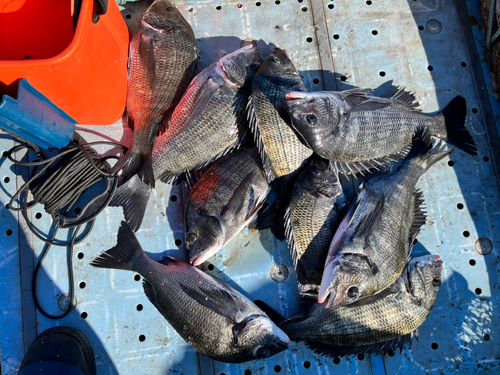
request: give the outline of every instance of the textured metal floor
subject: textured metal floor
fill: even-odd
[[[500,197],[493,160],[496,154],[490,151],[488,138],[498,147],[498,131],[493,118],[500,112],[497,105],[489,106],[488,82],[482,75],[483,61],[477,59],[474,41],[481,42],[479,7],[478,1],[468,1],[470,17],[464,16],[465,4],[458,0],[394,0],[389,2],[378,0],[320,0],[242,1],[174,1],[195,31],[202,57],[199,68],[203,69],[221,56],[238,48],[241,39],[248,37],[258,40],[262,59],[276,45],[288,51],[310,90],[335,89],[343,90],[354,86],[378,88],[377,93],[388,93],[391,85],[405,86],[416,94],[424,112],[436,112],[457,95],[464,95],[468,104],[467,125],[478,145],[479,155],[474,158],[458,150],[431,169],[417,185],[424,193],[429,216],[413,255],[440,254],[445,263],[443,284],[433,311],[420,330],[420,340],[400,355],[335,360],[318,357],[302,344],[293,344],[290,349],[271,358],[238,365],[219,363],[200,356],[179,337],[145,297],[138,278],[131,272],[96,269],[87,265],[95,256],[114,245],[122,214],[120,208],[109,208],[98,217],[95,229],[85,242],[75,248],[74,261],[77,308],[64,319],[52,321],[35,312],[30,291],[33,265],[44,246],[30,235],[17,215],[3,208],[22,181],[4,155],[0,160],[0,212],[2,225],[0,235],[0,338],[1,374],[16,374],[25,351],[37,333],[55,325],[69,325],[79,328],[89,337],[96,355],[99,374],[303,374],[355,373],[360,374],[392,374],[500,373],[499,254]],[[242,233],[204,267],[208,273],[220,276],[253,298],[263,300],[288,317],[297,311],[297,297],[292,261],[285,243],[276,241],[269,233],[249,230]],[[159,184],[149,203],[147,214],[138,236],[145,250],[157,260],[165,254],[184,257],[181,187]],[[66,252],[63,248],[53,248],[45,261],[38,286],[42,305],[55,314],[67,290]],[[80,127],[79,133],[89,141],[98,137],[91,132],[100,132],[123,143],[130,143],[130,132],[121,123],[108,127]],[[40,230],[49,230],[50,220],[40,206],[31,213]],[[278,284],[269,275],[276,264],[285,265],[289,271],[288,279]],[[13,139],[0,133],[0,153],[12,147]],[[472,23],[472,34],[462,27],[461,22]]]

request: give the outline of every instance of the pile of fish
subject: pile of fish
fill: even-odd
[[[434,118],[419,112],[414,96],[402,88],[389,98],[374,97],[369,89],[356,89],[340,92],[308,92],[287,52],[277,47],[261,64],[256,42],[244,39],[240,49],[225,56],[192,78],[199,53],[192,29],[175,7],[164,0],[156,0],[146,13],[131,42],[127,116],[135,132],[132,147],[113,169],[122,179],[111,205],[123,206],[126,221],[119,228],[117,245],[94,260],[92,266],[134,271],[144,276],[144,291],[150,301],[191,347],[216,360],[237,363],[271,356],[288,348],[291,341],[305,341],[311,349],[328,356],[381,353],[409,344],[434,305],[441,282],[442,259],[434,255],[410,259],[414,241],[425,221],[423,193],[415,188],[418,180],[427,170],[455,149],[445,147],[443,140],[472,155],[477,155],[474,141],[465,127],[466,99],[458,96]],[[289,245],[297,273],[298,291],[303,297],[299,314],[285,319],[263,303],[256,304],[218,278],[204,273],[198,267],[250,224],[260,229],[271,227],[278,237],[281,231]],[[157,180],[173,183],[183,174],[188,174],[190,192],[185,207],[185,242],[189,252],[189,263],[169,256],[157,263],[146,256],[134,234],[140,227],[150,194]],[[347,199],[340,181],[361,175],[365,178],[355,199]],[[272,188],[278,196],[271,205],[264,204]],[[385,166],[404,158],[404,163],[398,171]],[[436,144],[430,136],[440,139]]]

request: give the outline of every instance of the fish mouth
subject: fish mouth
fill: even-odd
[[[206,250],[191,257],[190,258],[189,262],[195,266],[198,266],[205,262],[205,261],[213,255],[218,251],[216,247],[215,249],[211,250]]]
[[[293,91],[293,92],[286,93],[286,97],[287,101],[291,102],[297,100],[302,99],[306,99],[308,93],[304,92],[297,91]]]

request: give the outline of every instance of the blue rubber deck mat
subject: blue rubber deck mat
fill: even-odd
[[[467,126],[478,146],[479,155],[474,157],[457,150],[429,170],[416,185],[424,192],[428,216],[412,255],[437,254],[444,260],[443,281],[433,312],[419,330],[419,340],[400,354],[336,359],[320,357],[301,344],[293,343],[289,350],[270,358],[237,365],[217,362],[198,354],[181,339],[144,295],[140,276],[131,272],[92,268],[89,262],[116,243],[116,234],[123,216],[121,208],[108,208],[100,215],[90,236],[76,247],[73,256],[77,308],[61,320],[49,320],[36,311],[31,295],[31,276],[44,244],[31,234],[21,217],[4,207],[23,182],[22,168],[14,166],[4,155],[15,144],[10,136],[0,133],[0,212],[2,225],[0,235],[0,337],[1,375],[16,374],[25,352],[37,334],[52,326],[67,325],[80,329],[89,339],[96,355],[98,374],[331,374],[399,374],[500,373],[500,294],[499,259],[500,194],[498,182],[498,118],[500,110],[490,86],[482,51],[483,41],[478,1],[446,0],[275,0],[246,1],[189,0],[174,2],[192,26],[201,52],[200,70],[239,47],[240,40],[250,37],[257,40],[262,60],[276,46],[286,48],[309,90],[343,90],[355,87],[371,87],[384,96],[394,87],[405,87],[414,93],[424,113],[436,113],[458,94],[467,99]],[[296,276],[286,242],[277,241],[268,231],[245,230],[203,266],[204,271],[222,278],[253,299],[262,299],[287,318],[298,311]],[[158,183],[150,201],[138,238],[146,252],[156,260],[168,254],[185,259],[182,206],[186,195],[181,187]],[[52,248],[43,265],[37,286],[41,304],[49,313],[60,314],[67,301],[68,279],[65,248]],[[132,134],[122,122],[107,127],[77,126],[77,133],[89,142],[106,137],[130,146]],[[38,205],[31,213],[33,221],[42,232],[49,232],[51,219]],[[61,238],[70,235],[61,230]]]

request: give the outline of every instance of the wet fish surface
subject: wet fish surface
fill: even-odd
[[[185,214],[185,225],[186,233],[185,244],[189,251],[190,262],[196,266],[203,262],[223,247],[243,229],[246,225],[250,223],[266,199],[269,189],[257,148],[244,148],[224,156],[218,160],[205,172],[191,189],[186,203]]]
[[[162,119],[168,118],[186,90],[195,70],[198,53],[195,37],[191,27],[176,8],[168,0],[156,0],[145,13],[137,30],[134,35],[130,44],[129,63],[129,71],[126,107],[129,123],[134,131],[134,139],[131,147],[124,157],[115,165],[114,172],[122,170],[122,177],[126,180],[137,173],[143,182],[154,187],[154,178],[151,157],[153,140],[159,129]]]
[[[477,150],[472,137],[465,126],[466,110],[466,100],[458,95],[436,116],[432,117],[421,113],[413,95],[400,88],[391,98],[382,98],[369,95],[370,89],[353,89],[341,92],[292,92],[287,94],[286,108],[292,119],[293,126],[312,150],[322,157],[333,162],[341,172],[354,174],[360,173],[406,156],[410,150],[413,138],[421,129],[427,129],[433,135],[454,145],[472,155],[477,155]]]
[[[335,170],[330,169],[328,161],[315,156],[300,174],[293,188],[292,196],[285,216],[286,232],[286,238],[291,250],[297,275],[300,293],[318,292],[330,243],[345,213],[347,206],[347,201]]]
[[[290,341],[286,334],[273,323],[262,310],[247,298],[220,279],[211,276],[179,259],[166,256],[162,261],[157,262],[146,256],[132,230],[126,222],[122,222],[118,235],[117,245],[97,257],[91,264],[96,267],[130,270],[139,273],[144,279],[143,287],[147,297],[182,338],[195,349],[213,359],[224,362],[239,363],[260,358],[267,358],[288,348]]]
[[[305,301],[302,311],[279,325],[287,334],[292,341],[305,341],[307,346],[317,352],[327,356],[336,356],[351,355],[361,353],[379,353],[383,354],[390,350],[401,349],[407,343],[411,343],[413,337],[418,336],[417,330],[425,321],[429,315],[435,302],[441,283],[441,274],[443,262],[438,256],[428,255],[411,260],[395,283],[377,295],[356,302],[348,306],[344,306],[325,308],[322,304]]]
[[[264,167],[269,183],[275,179],[288,176],[296,172],[312,154],[311,150],[301,142],[290,125],[290,120],[285,108],[286,93],[290,91],[307,91],[298,73],[286,51],[275,48],[272,53],[268,56],[255,75],[252,85],[252,92],[249,104],[249,112],[250,126],[262,157]]]
[[[432,145],[429,132],[425,130],[414,146],[411,153],[400,170],[391,175],[383,174],[372,177],[365,185],[343,219],[331,243],[325,266],[317,302],[329,305],[347,305],[380,292],[396,281],[409,259],[414,240],[425,223],[425,214],[422,209],[423,201],[423,194],[414,188],[420,177],[434,164],[452,152],[453,148],[443,151]]]
[[[217,62],[208,67],[195,77],[172,114],[165,132],[155,140],[152,152],[152,162],[154,179],[169,183],[183,173],[203,166],[220,157],[239,146],[248,129],[248,122],[246,118],[246,105],[249,96],[253,76],[259,65],[259,57],[256,42],[249,40],[244,40],[240,49],[223,57]],[[140,226],[152,188],[146,184],[136,175],[117,190],[111,205],[123,206],[126,220],[136,231]]]

